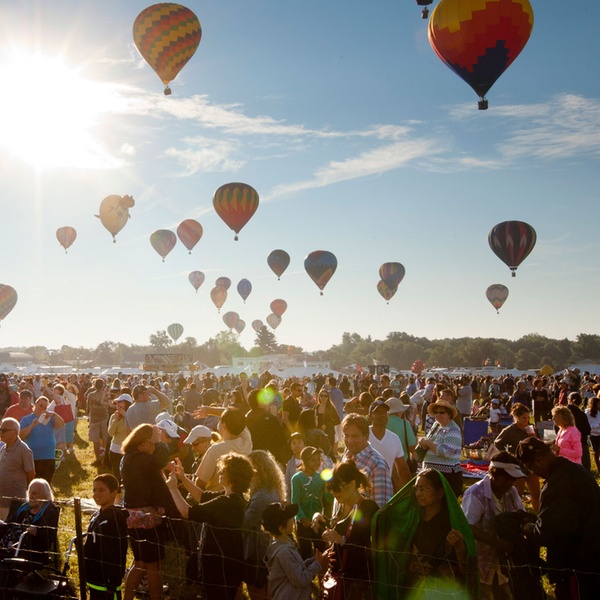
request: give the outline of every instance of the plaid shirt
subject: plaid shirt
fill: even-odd
[[[367,491],[367,496],[374,500],[381,509],[390,500],[393,495],[393,488],[388,466],[382,455],[378,452],[368,443],[366,447],[355,456],[346,450],[341,460],[353,460],[359,469],[365,473],[371,484],[370,495]]]

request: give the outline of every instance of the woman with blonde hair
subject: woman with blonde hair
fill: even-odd
[[[573,415],[567,406],[557,406],[552,409],[552,417],[558,429],[554,447],[555,453],[577,464],[582,464],[582,453],[581,434],[575,425],[575,420]]]

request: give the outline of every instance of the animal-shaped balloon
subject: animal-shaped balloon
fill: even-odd
[[[189,9],[181,5],[173,3],[158,3],[143,10],[136,19],[133,26],[133,38],[138,51],[159,77],[165,86],[164,95],[172,94],[168,84],[172,81],[195,53],[201,40],[202,32],[200,23],[196,15]]]
[[[133,207],[135,203],[133,197],[127,195],[123,196],[115,195],[109,195],[103,199],[100,205],[99,215],[94,215],[101,220],[102,224],[113,236],[113,243],[117,243],[115,237],[123,228],[127,223],[130,216],[129,209]]]
[[[76,230],[72,227],[68,226],[64,226],[57,229],[56,234],[57,239],[62,247],[65,249],[65,253],[67,253],[67,249],[72,245],[75,240],[77,236]]]
[[[259,196],[255,189],[249,185],[242,183],[228,183],[217,189],[213,197],[213,205],[217,213],[220,217],[236,234],[234,238],[237,242],[239,233],[257,210],[259,203]]]

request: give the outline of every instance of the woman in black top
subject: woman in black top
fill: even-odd
[[[167,484],[178,510],[183,517],[199,523],[205,523],[200,545],[202,576],[205,594],[208,600],[233,600],[242,581],[244,564],[242,530],[246,505],[246,501],[243,495],[249,490],[254,470],[248,458],[236,453],[230,453],[221,457],[217,464],[218,480],[225,490],[216,492],[205,491],[193,484],[178,466],[168,479]],[[178,477],[197,504],[191,507],[182,496],[178,488]]]

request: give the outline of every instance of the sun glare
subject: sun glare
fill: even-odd
[[[99,123],[100,116],[107,108],[106,90],[101,84],[84,79],[76,71],[66,67],[60,58],[52,58],[36,55],[12,57],[9,61],[0,63],[0,77],[4,84],[4,91],[0,99],[0,145],[5,152],[39,168],[100,168],[112,166],[110,157],[92,131]]]

